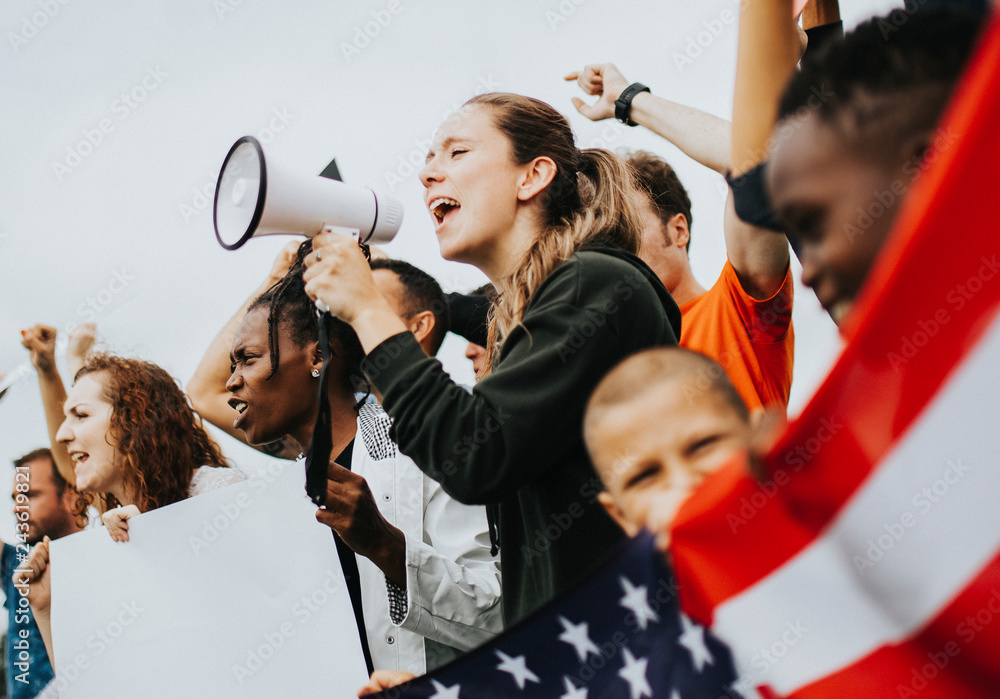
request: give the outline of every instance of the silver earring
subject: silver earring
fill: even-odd
[[[312,377],[317,378],[320,376],[320,370],[318,369],[313,369],[311,373]]]

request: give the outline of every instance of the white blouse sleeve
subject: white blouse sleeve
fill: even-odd
[[[233,468],[221,467],[201,466],[195,472],[192,478],[189,490],[189,496],[193,497],[199,494],[234,484],[247,478],[243,473]]]

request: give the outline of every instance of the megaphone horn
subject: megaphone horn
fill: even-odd
[[[217,239],[226,250],[236,250],[252,237],[279,234],[312,237],[330,227],[350,228],[357,231],[356,238],[360,243],[387,243],[393,239],[402,221],[403,206],[393,197],[376,193],[369,189],[350,185],[323,177],[307,177],[291,174],[265,159],[263,149],[257,138],[246,136],[237,140],[228,153],[221,169],[215,193],[213,219]]]

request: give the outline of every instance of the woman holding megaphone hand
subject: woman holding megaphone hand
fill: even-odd
[[[636,258],[641,238],[639,198],[626,165],[614,154],[600,149],[578,150],[567,120],[548,104],[518,95],[491,94],[474,97],[440,126],[420,176],[443,257],[479,267],[499,291],[491,316],[486,375],[470,394],[452,381],[435,359],[427,357],[376,289],[362,251],[350,238],[329,234],[317,236],[304,273],[307,293],[354,327],[367,355],[362,367],[382,394],[399,448],[459,502],[489,504],[491,543],[501,549],[505,621],[514,622],[579,581],[589,567],[623,537],[589,491],[597,479],[582,441],[582,410],[599,378],[625,356],[651,346],[676,343],[680,317],[677,307],[650,269]]]

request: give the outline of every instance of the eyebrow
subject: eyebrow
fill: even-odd
[[[230,360],[232,361],[245,358],[248,351],[263,351],[252,342],[245,342],[239,345],[230,351]]]
[[[443,151],[451,145],[456,142],[461,141],[471,142],[474,140],[467,136],[460,135],[458,136],[448,136],[441,142],[440,147]],[[428,151],[426,158],[428,160],[431,158],[435,151],[433,145]]]

